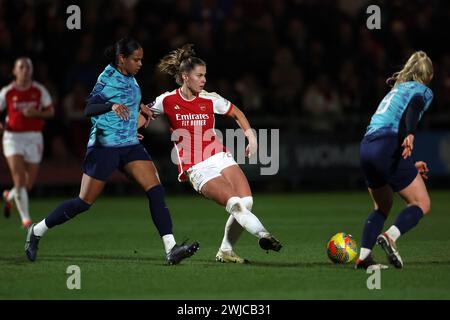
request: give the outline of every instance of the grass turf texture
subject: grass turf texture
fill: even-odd
[[[431,191],[432,210],[429,216],[422,220],[417,228],[400,239],[398,247],[405,264],[404,270],[388,269],[381,272],[381,290],[369,290],[365,284],[370,275],[361,270],[355,271],[352,265],[335,265],[327,259],[325,246],[328,240],[336,232],[343,231],[352,234],[359,244],[364,221],[371,208],[369,196],[364,193],[318,193],[279,195],[256,194],[253,211],[270,231],[281,240],[284,246],[280,252],[265,252],[259,248],[256,238],[244,232],[235,249],[237,253],[251,261],[249,265],[222,264],[215,261],[215,255],[222,239],[227,213],[217,205],[198,196],[182,197],[168,197],[167,202],[172,214],[176,239],[179,243],[186,237],[200,242],[201,246],[197,254],[176,266],[167,266],[161,242],[149,215],[147,200],[143,197],[100,198],[88,213],[84,213],[73,220],[48,232],[41,241],[38,260],[33,263],[27,261],[23,251],[25,232],[20,228],[16,210],[9,219],[0,218],[0,299],[309,299],[450,299],[450,236],[448,232],[450,224],[448,191]],[[32,199],[31,208],[35,221],[40,220],[58,204],[60,199]],[[81,290],[68,290],[66,268],[75,264],[81,268]],[[396,214],[402,207],[402,201],[397,198],[386,227],[393,222]],[[374,253],[378,262],[387,262],[384,253],[376,246]]]

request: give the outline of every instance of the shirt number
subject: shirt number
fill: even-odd
[[[395,94],[397,93],[398,89],[393,89],[382,101],[380,105],[376,111],[375,114],[382,114],[387,111],[388,108]]]

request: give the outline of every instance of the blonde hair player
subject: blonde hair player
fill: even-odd
[[[248,140],[246,151],[247,157],[257,152],[257,140],[244,113],[234,105],[216,93],[210,93],[203,90],[206,82],[206,62],[194,56],[193,44],[188,44],[174,51],[164,57],[159,64],[159,70],[175,77],[176,83],[180,85],[178,89],[163,94],[157,97],[151,105],[151,109],[155,115],[165,114],[172,130],[183,130],[189,134],[189,139],[178,138],[176,145],[178,155],[179,181],[188,180],[194,189],[206,198],[213,200],[225,208],[230,215],[226,223],[224,237],[216,257],[217,261],[224,262],[245,263],[249,261],[238,256],[233,249],[242,232],[243,228],[258,238],[260,247],[265,250],[279,251],[282,247],[280,242],[266,230],[260,221],[252,212],[253,199],[250,187],[245,175],[233,158],[231,154],[216,137],[214,130],[215,114],[225,115],[235,120],[245,133]],[[192,144],[186,145],[186,140],[191,140]],[[202,139],[204,135],[208,136],[209,131],[209,138]],[[201,139],[201,143],[194,142]]]
[[[411,158],[414,146],[414,137],[418,124],[424,112],[428,109],[433,98],[433,93],[428,86],[433,76],[433,68],[431,59],[422,51],[413,53],[402,69],[387,80],[388,85],[393,83],[393,87],[380,103],[371,120],[361,144],[360,153],[361,162],[369,192],[374,202],[374,210],[366,220],[362,237],[360,256],[356,264],[356,268],[386,268],[386,266],[375,262],[371,254],[372,249],[376,242],[386,253],[389,262],[396,268],[403,268],[403,261],[396,247],[396,242],[400,236],[409,231],[417,225],[422,217],[430,211],[430,199],[424,181],[427,177],[428,168],[426,163],[422,161],[414,162]],[[406,203],[406,207],[398,215],[393,225],[385,232],[381,233],[385,221],[391,210],[394,192],[398,193]]]

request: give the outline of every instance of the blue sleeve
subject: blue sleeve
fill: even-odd
[[[106,103],[104,104],[88,104],[85,109],[84,114],[86,117],[90,117],[100,115],[111,111],[112,109],[112,104],[110,103]]]
[[[112,99],[117,97],[121,89],[118,83],[114,84],[114,79],[105,75],[101,75],[87,99],[87,105],[94,104],[100,104],[111,103]]]
[[[409,102],[405,112],[405,124],[406,134],[413,134],[416,132],[421,113],[424,110],[425,104],[423,97],[419,95],[415,95]]]

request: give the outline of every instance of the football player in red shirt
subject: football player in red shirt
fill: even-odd
[[[51,98],[46,88],[32,79],[33,71],[33,64],[27,56],[16,59],[13,70],[14,81],[0,90],[0,113],[5,109],[7,113],[5,127],[0,123],[0,131],[4,130],[3,137],[3,152],[6,158],[11,174],[14,185],[12,189],[3,191],[4,213],[5,217],[9,217],[13,198],[22,220],[22,224],[25,229],[32,223],[29,212],[28,192],[33,187],[39,168],[43,152],[43,139],[42,132],[45,120],[55,116]]]
[[[171,92],[167,92],[157,97],[150,107],[154,115],[165,114],[169,122],[175,142],[180,181],[188,180],[197,192],[223,206],[230,215],[226,223],[224,237],[220,248],[216,256],[217,261],[225,262],[244,263],[248,261],[235,254],[233,247],[244,228],[250,233],[259,238],[259,245],[265,250],[280,251],[281,243],[267,231],[258,218],[251,212],[253,203],[252,193],[247,178],[231,154],[218,139],[214,130],[215,114],[225,115],[234,119],[244,132],[248,140],[246,155],[250,156],[257,151],[257,140],[244,113],[230,102],[215,93],[210,93],[203,90],[206,82],[206,63],[195,56],[191,44],[187,44],[181,48],[173,51],[162,59],[159,65],[160,71],[174,76],[176,81],[181,87]]]

